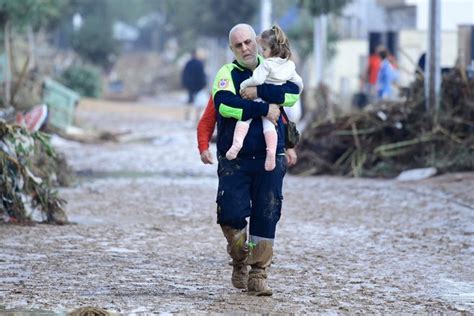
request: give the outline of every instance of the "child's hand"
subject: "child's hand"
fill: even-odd
[[[270,121],[275,125],[277,125],[277,122],[280,115],[280,109],[278,105],[274,104],[269,104],[269,107],[268,112],[266,116],[266,118]]]
[[[257,98],[257,88],[255,87],[246,87],[248,88],[241,89],[240,92],[241,97],[248,100],[253,100]]]

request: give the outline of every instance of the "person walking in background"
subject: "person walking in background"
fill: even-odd
[[[188,94],[188,98],[187,103],[189,107],[193,106],[195,102],[195,98],[197,93],[206,86],[206,75],[204,69],[204,65],[202,61],[198,59],[196,50],[192,50],[190,60],[186,64],[182,72],[182,83],[183,87],[187,90]],[[186,115],[187,120],[191,114],[191,108],[189,108]]]
[[[291,53],[290,47],[288,39],[283,31],[279,26],[275,25],[271,28],[262,32],[261,36],[257,39],[262,49],[262,54],[265,59],[254,71],[252,77],[243,81],[240,86],[240,92],[250,86],[257,86],[265,83],[277,85],[282,85],[287,81],[291,81],[298,85],[301,94],[304,85],[301,78],[296,72],[296,67],[293,61],[289,60]],[[263,117],[263,131],[267,148],[265,164],[265,171],[272,171],[275,167],[275,161],[277,142],[277,133],[274,124]],[[235,128],[232,146],[226,153],[226,158],[230,160],[235,159],[243,145],[244,139],[247,134],[252,119],[245,121],[238,121]]]
[[[377,95],[379,100],[385,100],[393,98],[393,91],[392,84],[397,80],[398,76],[397,72],[392,64],[388,58],[388,52],[385,50],[379,51],[379,55],[382,61],[380,67],[377,78]]]
[[[222,66],[216,75],[213,86],[213,98],[217,115],[217,149],[218,167],[217,218],[228,244],[226,249],[233,260],[232,285],[237,288],[246,288],[249,295],[264,296],[272,295],[272,291],[267,284],[267,269],[271,264],[276,227],[281,215],[283,178],[286,172],[286,160],[284,156],[284,126],[280,116],[279,104],[290,106],[296,102],[299,96],[298,86],[290,81],[280,85],[265,84],[247,88],[239,94],[240,84],[252,76],[253,72],[263,60],[257,53],[256,33],[249,24],[238,24],[229,31],[230,48],[235,57],[235,62]],[[265,116],[277,126],[278,142],[276,152],[276,167],[271,171],[266,171],[264,167],[266,154],[266,148],[261,116]],[[236,122],[249,119],[253,119],[250,125],[247,138],[237,158],[233,160],[226,159],[225,154],[231,146]],[[249,241],[247,244],[247,217],[249,217]],[[259,97],[267,102],[250,101]],[[247,269],[248,264],[251,268],[249,273]]]

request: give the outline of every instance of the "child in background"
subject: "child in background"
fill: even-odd
[[[301,94],[303,87],[302,78],[296,73],[294,61],[289,60],[291,53],[288,39],[279,26],[275,25],[270,29],[265,30],[257,40],[262,49],[262,54],[265,59],[255,70],[252,77],[242,82],[240,88],[240,92],[247,87],[260,85],[264,83],[277,85],[281,85],[288,81],[291,81],[298,85]],[[270,171],[275,168],[276,150],[278,138],[274,124],[264,117],[262,117],[263,129],[267,149],[265,164],[265,170]],[[233,144],[226,154],[226,158],[231,160],[236,158],[243,144],[244,139],[247,134],[252,119],[245,121],[238,121],[234,131]]]

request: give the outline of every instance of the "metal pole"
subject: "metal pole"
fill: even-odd
[[[327,36],[328,22],[328,18],[326,14],[322,15],[321,16],[321,67],[321,75],[320,82],[323,83],[325,82],[324,78],[325,72],[325,68],[327,57]]]
[[[314,27],[313,34],[313,46],[314,44],[313,51],[314,65],[315,81],[314,83],[316,87],[318,86],[321,80],[322,76],[322,61],[321,57],[322,51],[321,46],[322,48],[321,37],[321,18],[320,16],[318,17],[313,17],[313,23]]]
[[[440,102],[441,75],[440,62],[440,0],[430,0],[429,5],[429,16],[428,39],[427,64],[425,82],[425,100],[426,98],[425,108],[427,112],[431,112],[433,116],[433,123],[436,124],[438,119],[438,114]]]
[[[10,21],[7,21],[4,27],[4,41],[5,53],[4,51],[5,57],[5,64],[4,75],[5,85],[4,106],[6,107],[11,105],[11,81],[10,83],[11,77],[11,63],[10,56],[11,58],[10,36]]]
[[[313,17],[314,24],[313,37],[314,45],[313,52],[314,50],[315,83],[318,87],[320,83],[324,82],[323,78],[324,74],[324,65],[326,58],[327,34],[327,15],[321,15],[317,17]]]
[[[261,24],[260,27],[261,27],[260,32],[270,28],[271,26],[272,6],[272,0],[260,0],[261,4],[260,19]]]

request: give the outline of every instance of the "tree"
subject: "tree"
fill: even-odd
[[[323,15],[331,13],[339,13],[343,9],[345,5],[352,1],[350,0],[316,0],[318,1],[312,0],[300,0],[300,4],[308,10],[313,17],[317,17]]]
[[[83,26],[78,31],[74,32],[72,44],[75,51],[82,57],[93,64],[106,67],[111,63],[114,55],[118,52],[118,48],[117,44],[113,38],[112,29],[112,24],[107,22],[104,25],[104,21],[102,17],[96,14],[84,17]]]
[[[231,27],[238,23],[245,23],[252,24],[258,13],[258,2],[254,0],[241,0],[237,2],[232,1],[210,0],[202,0],[198,2],[193,0],[166,0],[164,5],[160,8],[165,12],[166,22],[170,27],[169,34],[177,37],[181,47],[188,49],[195,46],[196,39],[203,35],[220,39],[226,38]]]
[[[80,14],[83,20],[82,26],[77,30],[70,29],[73,49],[82,57],[87,61],[98,66],[107,67],[110,63],[112,58],[118,51],[118,46],[113,37],[113,18],[110,9],[110,2],[106,1],[86,0],[70,0],[68,6],[65,11],[64,18],[67,23],[71,23],[74,14]]]
[[[40,1],[34,0],[23,0],[19,1],[5,0],[0,0],[0,26],[2,30],[7,23],[16,28],[23,30],[27,25],[31,25],[36,29],[42,26],[46,25],[59,16],[63,3],[59,0],[44,0]]]
[[[4,81],[5,81],[3,97],[3,104],[8,105],[12,104],[14,96],[11,92],[11,76],[12,72],[11,57],[13,54],[11,50],[11,29],[14,28],[19,31],[23,31],[29,26],[35,29],[52,22],[58,16],[62,6],[60,0],[42,0],[44,1],[30,0],[15,1],[9,0],[0,0],[0,28],[3,32],[5,58]],[[21,75],[17,84],[17,89],[21,79]]]
[[[230,29],[235,25],[239,23],[247,23],[251,25],[258,13],[258,1],[250,0],[231,1],[213,0],[207,0],[207,8],[203,14],[201,22],[201,30],[204,34],[218,38],[227,37]]]

